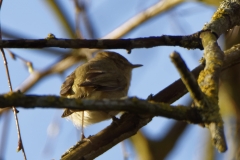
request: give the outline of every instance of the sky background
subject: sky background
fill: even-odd
[[[62,110],[34,108],[36,109],[20,109],[18,114],[23,142],[26,153],[29,160],[33,159],[37,160],[48,159],[59,159],[64,152],[78,141],[79,137],[79,131],[73,126],[71,122],[61,118]],[[179,78],[179,75],[168,57],[174,50],[179,52],[185,61],[190,70],[199,65],[198,61],[201,57],[203,51],[197,50],[189,50],[178,47],[166,47],[162,46],[148,49],[133,49],[130,55],[124,50],[113,50],[121,54],[134,64],[143,64],[144,66],[133,71],[132,81],[128,96],[135,96],[145,99],[151,94],[155,94]],[[48,5],[45,0],[4,0],[1,11],[1,25],[3,29],[18,35],[22,38],[28,38],[35,39],[46,38],[49,33],[53,33],[58,38],[70,38],[67,34],[54,13]],[[155,17],[149,20],[126,35],[122,38],[131,38],[167,35],[185,35],[194,33],[202,29],[203,25],[208,22],[216,9],[200,3],[192,2],[187,2],[171,10]],[[101,38],[132,17],[157,2],[157,0],[151,0],[147,1],[141,0],[116,0],[112,1],[108,0],[87,0],[88,11],[97,34],[97,38]],[[208,130],[195,125],[189,125],[182,136],[177,142],[175,147],[166,159],[171,160],[187,159],[192,160],[202,159],[202,153],[207,146],[207,142],[205,138],[209,136]],[[77,66],[73,66],[61,75],[52,75],[45,78],[27,92],[27,94],[48,95],[59,95],[60,88],[66,76],[70,74]],[[32,62],[35,70],[42,71],[61,57],[59,56],[42,53],[41,49],[9,49],[14,53]],[[9,133],[7,137],[4,156],[4,160],[17,159],[23,159],[22,152],[16,153],[17,141],[17,133],[14,118],[10,111],[8,121]],[[19,59],[14,61],[6,52],[13,88],[17,89],[31,77],[27,69]],[[150,139],[163,136],[174,121],[169,119],[156,117],[146,126],[142,130]],[[123,160],[122,147],[120,143],[96,159],[101,160],[112,159],[119,160]],[[74,5],[72,0],[61,0],[61,4],[68,15],[68,20],[74,22]],[[87,127],[85,131],[86,136],[95,134],[110,124],[110,120]],[[0,66],[1,79],[0,94],[9,92],[5,70],[3,62]],[[137,159],[137,156],[131,147],[127,145],[127,150],[130,154],[130,159]],[[173,104],[186,104],[189,98],[188,94]],[[7,129],[3,127],[7,116],[0,116],[0,129]],[[60,49],[65,52],[68,49]]]

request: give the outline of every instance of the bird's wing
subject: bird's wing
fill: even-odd
[[[73,94],[72,85],[73,87],[75,76],[75,72],[72,73],[68,76],[64,82],[61,87],[60,94],[62,96],[67,96]]]
[[[102,68],[97,67],[96,63],[93,63],[92,65],[91,63],[88,71],[86,74],[86,77],[84,81],[81,83],[77,85],[80,87],[89,87],[94,88],[95,91],[117,91],[122,90],[126,87],[127,83],[125,76],[118,72],[117,68],[113,67],[112,68],[100,67]]]
[[[80,76],[84,77],[82,82],[82,80],[78,81],[77,79],[76,81],[76,74],[82,74],[81,73],[83,71],[81,70],[76,70],[66,78],[65,82],[62,84],[60,94],[62,96],[72,96],[76,98],[84,98],[86,95],[86,93],[81,91],[85,90],[85,86],[93,89],[93,91],[118,91],[122,90],[126,87],[127,83],[126,77],[122,75],[122,73],[117,72],[117,68],[113,66],[113,67],[109,68],[105,66],[103,66],[99,67],[98,61],[92,61],[87,64],[81,67],[88,67],[87,71],[85,75],[80,75]],[[66,117],[77,111],[81,111],[82,110],[77,110],[65,109],[63,115],[62,113],[62,117]],[[76,85],[80,88],[78,93],[82,93],[78,96],[80,97],[75,97],[75,92],[74,94],[73,87],[74,83],[78,83],[80,83]],[[82,71],[80,73],[77,72]]]
[[[72,87],[74,83],[75,74],[74,72],[72,73],[68,76],[64,82],[61,87],[60,94],[62,96],[67,96],[73,94],[73,92]],[[61,117],[64,118],[62,117],[66,117],[72,114],[73,112],[73,111],[69,109],[65,109]]]

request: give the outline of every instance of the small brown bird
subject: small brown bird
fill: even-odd
[[[68,76],[63,84],[62,83],[60,94],[61,96],[71,98],[81,98],[100,99],[104,99],[121,98],[127,96],[128,90],[130,85],[131,75],[132,69],[143,66],[138,64],[134,65],[129,62],[126,58],[115,52],[105,51],[97,53],[95,57],[86,63],[80,66],[72,73]],[[115,115],[119,113],[116,111],[81,111],[66,109],[62,115],[62,117],[66,117],[71,120],[76,127],[82,127],[115,117]]]

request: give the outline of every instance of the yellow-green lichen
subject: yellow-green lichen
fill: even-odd
[[[227,13],[224,9],[220,8],[216,11],[218,12],[214,12],[216,13],[212,16],[212,19],[213,21],[223,17],[224,14],[228,14]]]

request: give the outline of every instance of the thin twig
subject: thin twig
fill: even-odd
[[[19,124],[17,113],[19,112],[17,110],[13,105],[12,108],[14,115],[17,129],[18,137],[18,144],[17,151],[23,150],[22,151],[23,155],[25,160],[27,160],[25,150],[24,152],[24,147],[22,141],[20,129]],[[11,92],[13,92],[10,76],[9,72],[8,65],[4,50],[3,49],[2,47],[1,50],[1,51],[3,59],[4,64],[6,71],[8,82],[9,87]],[[1,27],[0,25],[0,38],[2,41]],[[0,10],[2,5],[3,0],[0,0]]]
[[[119,27],[114,30],[107,35],[102,38],[107,39],[109,39],[113,37],[116,39],[120,38],[124,34],[128,33],[145,22],[146,21],[160,14],[170,10],[171,9],[184,2],[186,1],[182,0],[170,0],[172,1],[166,0],[161,0],[163,1],[159,1],[148,8],[144,11],[139,13],[133,17],[128,20]]]
[[[82,4],[79,4],[78,0],[74,0],[75,10],[75,32],[77,36],[77,38],[82,39],[83,39],[83,37],[80,30],[80,14],[83,10],[81,9],[83,9]]]
[[[198,85],[197,81],[194,77],[193,75],[187,67],[184,61],[181,57],[179,53],[175,52],[173,52],[170,56],[170,57],[172,61],[176,67],[180,75],[182,80],[189,92],[194,101],[194,103],[198,103],[197,107],[198,105],[199,107],[201,103],[204,97],[204,96],[199,86]]]
[[[12,57],[15,61],[17,57],[19,59],[27,66],[29,73],[33,73],[33,71],[34,71],[32,62],[27,60],[24,58],[18,55],[7,49],[8,52],[11,57]]]
[[[18,135],[18,144],[17,151],[23,150],[22,151],[23,155],[25,160],[27,160],[25,150],[24,152],[24,147],[22,141],[20,129],[19,124],[17,113],[19,112],[17,110],[13,105],[12,108],[14,115],[17,129]],[[7,61],[6,59],[4,50],[1,47],[1,52],[2,54],[5,67],[8,80],[9,87],[11,92],[13,91],[12,88],[11,81],[9,73]]]
[[[61,23],[61,25],[64,29],[68,33],[69,37],[75,38],[74,27],[67,16],[66,11],[62,8],[64,8],[61,3],[61,1],[55,1],[49,0],[51,1],[43,1],[49,4],[48,5],[52,8],[51,9],[54,13],[55,11],[55,13],[57,17]]]

